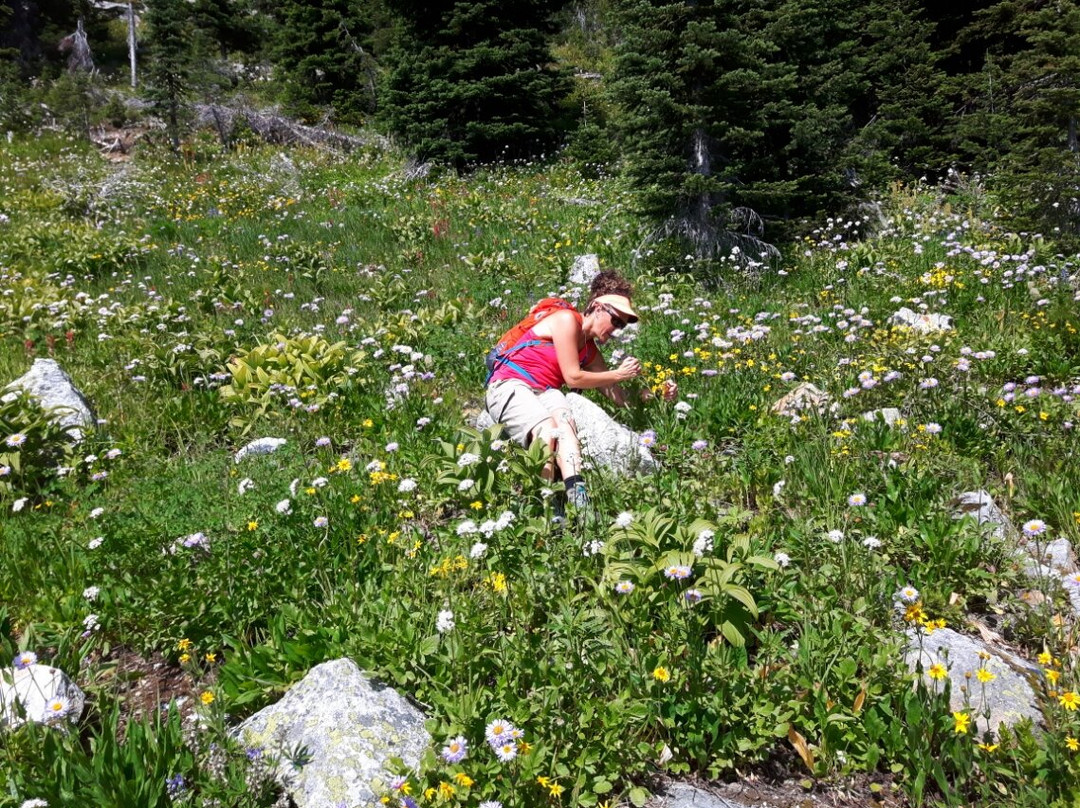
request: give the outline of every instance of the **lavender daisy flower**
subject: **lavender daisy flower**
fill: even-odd
[[[450,764],[458,763],[466,757],[468,746],[466,739],[460,735],[449,740],[442,750],[441,754],[444,761]]]

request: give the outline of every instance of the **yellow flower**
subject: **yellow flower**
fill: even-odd
[[[439,785],[438,790],[441,797],[448,800],[453,797],[457,790],[449,783],[443,780]]]
[[[460,785],[467,788],[472,786],[474,783],[473,779],[463,772],[460,772],[454,775],[455,781]]]
[[[523,740],[518,742],[518,750],[519,754],[526,755],[532,750],[533,746],[529,743]]]
[[[671,674],[664,666],[657,666],[652,673],[653,678],[658,681],[664,683],[670,682]]]
[[[929,676],[933,679],[938,680],[947,678],[948,674],[946,668],[940,663],[935,663],[928,671]]]
[[[190,654],[184,652],[179,657],[179,661],[181,664],[185,664],[191,660]]]
[[[474,510],[481,510],[483,507],[483,503],[480,501],[474,501],[470,503],[470,507]]]
[[[554,797],[558,797],[564,791],[564,787],[557,783],[554,783],[549,786],[549,791],[550,795]]]
[[[200,696],[200,700],[204,705],[208,705],[212,703],[215,699],[213,693],[209,691],[204,691]]]
[[[1044,651],[1038,655],[1037,659],[1040,664],[1045,666],[1051,664],[1053,657],[1049,652]]]
[[[247,523],[247,527],[248,531],[252,531],[257,530],[258,526],[258,522],[256,520],[252,520]]]
[[[494,572],[490,574],[489,579],[490,584],[494,592],[499,593],[505,593],[507,590],[506,576],[500,572]]]
[[[1071,751],[1076,751],[1080,750],[1080,742],[1077,738],[1070,736],[1066,736],[1065,741],[1066,747]]]
[[[1061,694],[1058,698],[1059,702],[1067,711],[1075,711],[1080,705],[1080,695],[1075,691],[1071,691]]]
[[[551,782],[550,778],[543,776],[539,776],[536,778],[538,783],[541,787],[548,788]]]
[[[204,655],[204,660],[208,663],[213,664],[216,660],[216,653],[209,652]]]
[[[998,748],[999,744],[992,744],[980,743],[977,744],[978,748],[988,753],[992,753]]]
[[[1045,669],[1044,674],[1051,686],[1056,686],[1057,683],[1061,675],[1059,671],[1051,669]]]
[[[342,473],[349,472],[352,468],[352,462],[347,458],[341,458],[336,464],[334,468],[337,472]]]
[[[367,429],[368,429],[373,427],[373,423],[372,419],[368,418],[362,422],[362,426]]]
[[[193,644],[189,639],[184,638],[178,641],[176,648],[181,651],[186,651],[190,650]]]
[[[355,494],[350,498],[350,502],[353,504],[359,503],[361,500],[361,498],[359,494]]]
[[[985,683],[989,682],[995,679],[996,675],[983,668],[979,668],[976,675],[980,682]]]
[[[969,724],[971,719],[967,713],[961,712],[953,712],[952,715],[955,721],[954,730],[956,734],[965,734],[968,730]]]

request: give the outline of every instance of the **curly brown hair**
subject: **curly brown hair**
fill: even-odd
[[[633,285],[616,270],[605,270],[596,275],[591,284],[589,301],[590,303],[598,297],[611,294],[624,296],[631,299],[633,292]]]

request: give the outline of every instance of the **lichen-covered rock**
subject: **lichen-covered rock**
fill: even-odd
[[[15,727],[27,721],[42,723],[76,722],[81,715],[85,704],[85,695],[61,669],[35,663],[20,669],[11,668],[0,670],[0,727]]]
[[[400,758],[408,767],[415,767],[432,740],[424,727],[424,715],[393,689],[373,683],[350,659],[338,659],[316,666],[279,701],[244,721],[236,734],[245,745],[282,757],[275,773],[299,808],[319,808],[375,806],[388,788],[391,776],[384,766],[390,758]],[[307,749],[306,763],[298,768],[293,767],[287,755],[301,746]]]
[[[616,421],[599,406],[583,396],[575,393],[569,393],[566,397],[577,428],[577,433],[582,446],[582,453],[587,465],[593,468],[603,468],[624,476],[636,473],[650,473],[656,470],[657,463],[640,435]],[[486,429],[495,423],[485,408],[476,418],[476,428]]]
[[[994,538],[1001,539],[1016,535],[1015,529],[1009,520],[997,506],[989,493],[985,491],[971,491],[960,494],[953,502],[954,514],[955,519],[970,516],[976,520],[979,525],[986,525],[988,531]]]
[[[600,271],[598,256],[595,254],[584,254],[576,257],[568,278],[568,282],[573,285],[589,286]]]
[[[929,634],[919,628],[908,631],[905,661],[913,673],[920,665],[928,687],[941,688],[944,680],[931,679],[927,673],[936,662],[946,666],[951,683],[950,710],[969,712],[979,734],[987,729],[997,734],[1001,724],[1011,727],[1023,719],[1030,718],[1035,726],[1041,726],[1043,719],[1030,679],[1041,675],[1037,667],[1005,651],[949,629],[938,629]],[[976,674],[981,667],[994,676],[989,682],[980,682]],[[985,709],[989,709],[989,719],[983,717]]]
[[[951,317],[946,315],[931,313],[919,314],[904,306],[888,319],[891,324],[905,327],[922,334],[926,334],[952,330]]]
[[[276,451],[287,443],[285,439],[269,437],[265,437],[254,440],[238,450],[234,458],[234,463],[239,463],[248,457],[269,454]]]
[[[809,382],[805,382],[800,384],[772,405],[772,410],[775,414],[790,418],[805,413],[823,414],[837,407],[828,394]]]
[[[51,412],[55,422],[65,427],[71,427],[69,434],[76,443],[83,439],[84,431],[92,430],[96,425],[96,418],[88,401],[74,385],[71,378],[54,359],[37,358],[26,374],[7,385],[3,400],[8,401],[17,394],[17,390],[24,390],[45,410]]]

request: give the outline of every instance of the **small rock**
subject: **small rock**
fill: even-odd
[[[594,254],[581,255],[576,258],[569,274],[568,283],[572,285],[589,286],[600,271],[598,256]]]
[[[900,410],[896,408],[883,408],[863,413],[861,417],[865,421],[870,422],[881,421],[889,426],[893,426],[902,419]]]
[[[734,801],[711,793],[695,786],[685,783],[672,782],[666,785],[648,804],[649,808],[749,808],[743,803]]]
[[[432,739],[424,727],[424,715],[392,688],[380,686],[363,674],[351,659],[338,659],[315,666],[277,702],[242,723],[236,734],[244,744],[282,756],[275,774],[299,808],[326,808],[340,804],[374,806],[389,787],[390,776],[385,765],[391,758],[400,758],[408,768],[416,768],[424,751],[430,747]],[[288,758],[288,753],[302,746],[308,751],[306,763],[297,769]]]
[[[978,732],[988,729],[996,734],[1001,724],[1011,727],[1023,719],[1030,718],[1035,726],[1043,725],[1043,717],[1029,677],[1041,675],[1037,667],[1002,650],[949,629],[938,629],[930,633],[917,629],[909,629],[905,660],[909,669],[914,673],[921,664],[925,683],[932,688],[942,688],[943,681],[930,679],[927,672],[936,662],[945,665],[951,682],[950,711],[969,711]],[[976,675],[981,666],[996,677],[987,683],[980,682]],[[982,717],[986,708],[991,712],[988,719]],[[990,655],[988,659],[981,658],[980,654]]]
[[[793,417],[807,411],[818,414],[822,414],[836,407],[828,394],[809,382],[803,382],[772,405],[772,412],[785,417]]]
[[[254,440],[237,451],[234,460],[235,463],[239,463],[246,458],[250,456],[264,455],[272,453],[276,451],[288,442],[284,439],[267,437]]]
[[[1042,547],[1042,560],[1055,571],[1063,575],[1068,575],[1078,571],[1075,557],[1071,543],[1068,539],[1062,537],[1049,542]],[[1030,550],[1032,545],[1028,544]]]
[[[954,518],[961,518],[969,516],[975,519],[979,525],[987,525],[989,534],[998,539],[1004,539],[1016,535],[1016,531],[1010,521],[998,507],[989,493],[983,490],[966,492],[959,495],[953,502]]]
[[[3,401],[7,402],[17,396],[17,390],[21,389],[31,396],[44,410],[50,411],[54,421],[65,427],[71,427],[70,434],[75,444],[82,441],[85,429],[90,430],[96,426],[96,418],[88,401],[74,385],[71,378],[54,359],[37,358],[26,374],[7,385]]]
[[[925,334],[952,330],[951,317],[945,315],[928,313],[920,314],[904,306],[889,318],[889,323],[910,329],[918,333]]]
[[[81,715],[85,704],[85,695],[62,670],[43,664],[32,664],[24,668],[0,670],[0,727],[15,727],[27,721],[36,723],[77,722]]]

